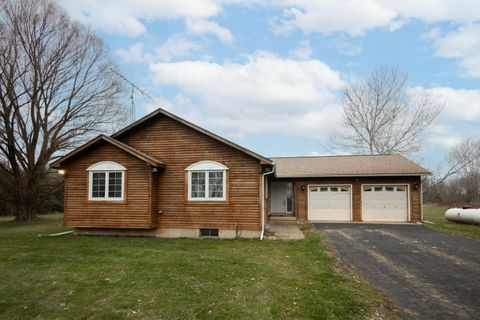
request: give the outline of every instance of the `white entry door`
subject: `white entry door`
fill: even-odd
[[[271,182],[271,214],[293,214],[293,187],[291,182]]]
[[[325,186],[309,186],[308,195],[308,219],[314,221],[351,221],[351,186],[347,185],[337,186]]]
[[[407,185],[364,185],[362,192],[362,221],[403,222],[408,221],[408,190]]]

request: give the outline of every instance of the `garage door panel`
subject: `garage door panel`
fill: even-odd
[[[351,221],[351,188],[348,186],[322,186],[320,187],[310,187],[309,190],[308,213],[308,220],[341,221]]]
[[[363,221],[391,221],[393,222],[408,221],[408,199],[406,186],[388,185],[390,186],[364,186],[362,196],[362,217]]]

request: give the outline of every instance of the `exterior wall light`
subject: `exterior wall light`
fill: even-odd
[[[59,169],[58,172],[58,174],[63,175],[65,175],[66,171],[63,169]]]

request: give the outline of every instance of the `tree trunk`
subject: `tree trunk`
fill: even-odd
[[[31,208],[28,206],[21,205],[19,208],[15,208],[15,221],[18,222],[22,222],[33,221],[37,219],[36,212],[35,208]]]
[[[18,222],[23,222],[37,220],[37,215],[38,207],[37,203],[42,196],[43,196],[40,191],[41,189],[37,187],[38,185],[37,179],[42,180],[43,176],[39,173],[35,172],[35,173],[28,175],[24,175],[18,179],[19,183],[22,187],[18,189],[17,200],[14,204],[14,210],[17,223]]]

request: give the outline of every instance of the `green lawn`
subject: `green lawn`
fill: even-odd
[[[69,236],[49,237],[48,234],[66,230],[58,216],[44,216],[42,223],[21,225],[10,222],[0,222],[0,319],[23,319],[27,318],[46,319],[59,318],[82,319],[337,319],[364,319],[376,314],[389,318],[393,315],[384,305],[383,298],[351,271],[339,266],[336,258],[327,253],[327,247],[316,232],[309,231],[305,240],[288,242],[249,240],[212,240]]]
[[[464,236],[476,239],[480,239],[480,225],[475,225],[456,223],[447,221],[445,217],[445,211],[449,208],[441,207],[434,207],[430,208],[424,208],[424,220],[426,220],[435,223],[433,224],[424,224],[428,227],[432,228],[436,230],[458,235]]]

